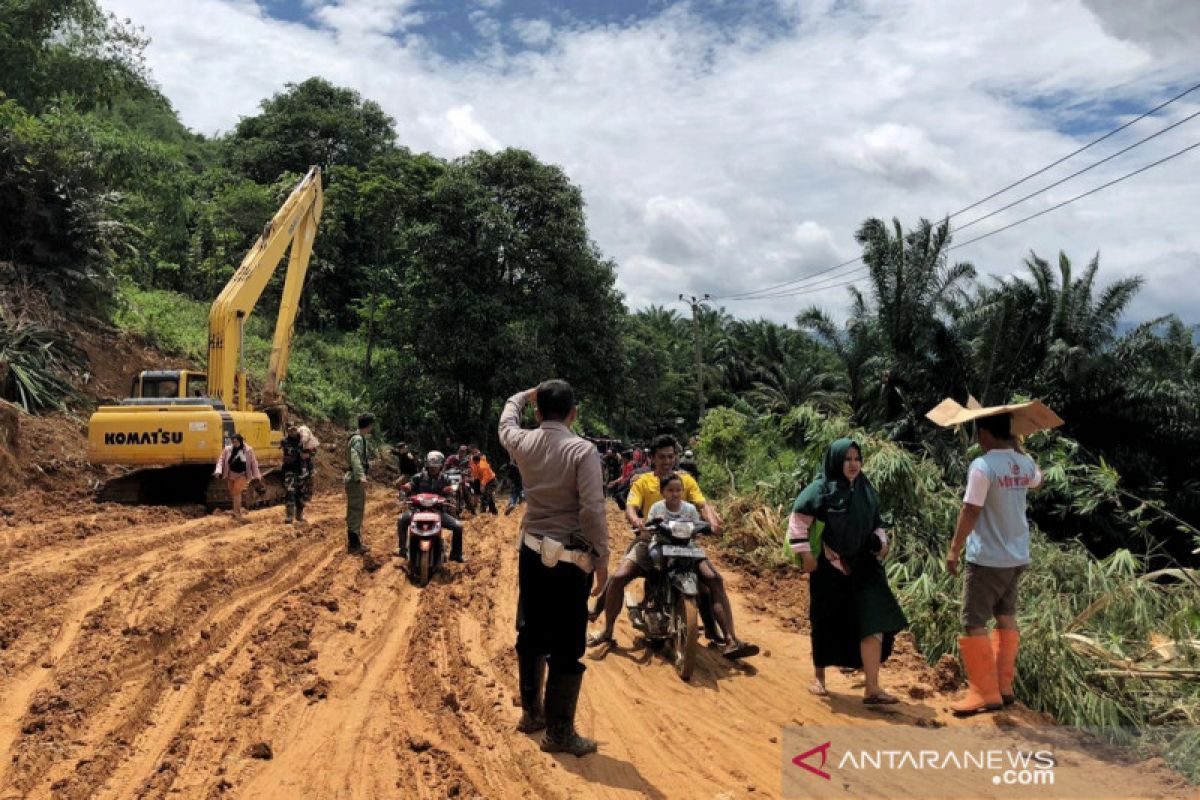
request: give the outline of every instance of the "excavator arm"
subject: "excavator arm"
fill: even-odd
[[[209,320],[208,387],[210,396],[225,403],[227,408],[245,411],[250,409],[246,392],[243,356],[243,337],[246,320],[263,292],[284,252],[291,247],[283,294],[275,329],[264,395],[269,406],[278,403],[286,374],[295,319],[323,203],[320,168],[313,165],[266,227],[211,307]]]

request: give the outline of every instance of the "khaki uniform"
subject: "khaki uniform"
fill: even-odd
[[[547,568],[539,554],[524,543],[528,533],[537,540],[550,539],[561,543],[571,550],[585,550],[601,563],[608,563],[609,547],[600,456],[591,443],[575,434],[562,422],[543,422],[539,428],[530,430],[520,428],[520,415],[527,401],[524,393],[509,398],[500,419],[499,438],[521,472],[528,505],[520,527],[519,587],[517,652],[520,658],[545,658],[550,675],[581,675],[585,669],[580,659],[585,649],[588,598],[593,576],[573,563],[561,561]]]
[[[347,510],[346,519],[349,549],[361,548],[361,529],[365,511],[366,491],[363,479],[369,475],[369,449],[365,438],[360,432],[350,435],[347,446],[349,467],[344,477],[347,499]]]

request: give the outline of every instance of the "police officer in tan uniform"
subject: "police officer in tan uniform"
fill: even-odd
[[[572,389],[564,380],[547,380],[534,389],[521,392],[508,399],[499,423],[499,438],[523,476],[527,507],[520,529],[519,588],[516,643],[523,714],[517,729],[527,733],[547,728],[541,749],[548,752],[569,752],[579,757],[596,751],[597,743],[576,733],[574,719],[585,667],[580,659],[585,650],[588,592],[599,594],[606,582],[609,551],[601,460],[595,447],[569,429],[578,414]],[[538,429],[521,429],[521,414],[529,403],[535,403]]]

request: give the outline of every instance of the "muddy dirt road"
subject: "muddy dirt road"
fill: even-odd
[[[536,739],[517,734],[515,662],[511,651],[515,595],[515,531],[518,515],[467,521],[468,560],[421,591],[410,587],[390,556],[374,572],[344,553],[342,498],[328,493],[311,504],[308,525],[284,526],[281,508],[253,511],[248,524],[235,526],[227,515],[174,509],[132,509],[73,501],[49,511],[40,498],[9,504],[0,517],[0,797],[468,798],[770,798],[780,795],[782,726],[793,724],[935,725],[946,720],[944,695],[911,701],[885,715],[864,710],[852,679],[833,672],[831,701],[808,695],[808,642],[765,602],[738,601],[742,634],[762,645],[765,653],[740,667],[705,651],[691,685],[680,682],[667,662],[634,644],[624,620],[617,632],[621,647],[590,660],[578,720],[581,730],[601,740],[600,754],[584,759],[540,753]],[[1187,795],[1169,774],[1140,766],[1101,765],[1108,785],[1144,785],[1147,795]],[[367,542],[377,555],[393,551],[395,503],[379,488],[368,505]],[[926,693],[912,665],[891,670],[884,683],[894,690]],[[887,786],[875,786],[870,793],[888,797]],[[739,598],[739,577],[728,575]]]

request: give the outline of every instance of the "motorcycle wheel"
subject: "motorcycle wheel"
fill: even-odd
[[[432,551],[418,551],[417,556],[417,561],[415,565],[414,576],[417,586],[423,588],[429,583],[431,572]]]
[[[695,665],[699,630],[697,602],[695,597],[680,595],[676,601],[674,612],[674,664],[677,672],[682,680],[686,681],[690,679]]]

